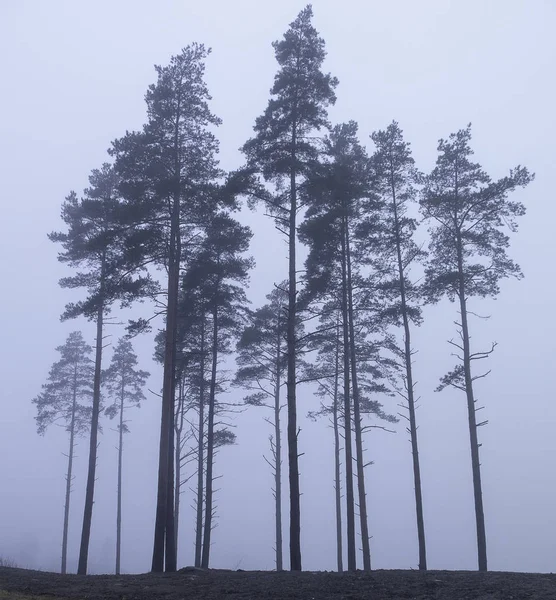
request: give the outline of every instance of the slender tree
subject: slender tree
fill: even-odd
[[[148,120],[141,132],[130,133],[114,143],[112,152],[116,157],[116,167],[123,180],[121,189],[129,204],[129,220],[134,226],[134,234],[128,238],[128,251],[140,263],[154,263],[164,268],[167,274],[167,293],[164,364],[157,500],[152,568],[155,572],[176,570],[173,485],[174,453],[174,408],[178,296],[181,265],[188,241],[198,225],[204,222],[215,206],[216,180],[221,174],[217,167],[216,156],[218,145],[211,128],[221,122],[209,109],[210,96],[204,79],[205,61],[210,52],[201,44],[192,44],[173,57],[167,67],[156,66],[158,81],[149,87],[146,96]]]
[[[328,417],[332,424],[334,443],[334,475],[337,571],[343,573],[343,543],[341,465],[341,422],[343,418],[342,403],[342,396],[340,385],[343,374],[342,363],[342,319],[341,307],[337,302],[332,304],[332,309],[324,311],[321,321],[323,328],[315,342],[318,347],[318,351],[316,364],[311,366],[311,372],[318,383],[316,394],[321,400],[320,409],[316,411],[310,411],[308,416],[314,420],[322,415]]]
[[[419,570],[427,570],[426,550],[417,431],[415,387],[413,372],[413,361],[414,351],[411,344],[411,324],[421,324],[420,290],[411,279],[411,267],[423,260],[425,254],[413,239],[417,226],[416,214],[417,202],[417,185],[421,177],[415,167],[409,143],[405,142],[398,124],[394,121],[386,130],[373,133],[371,137],[376,147],[372,160],[373,189],[375,193],[370,201],[362,205],[365,215],[356,232],[360,252],[371,265],[375,274],[374,294],[379,300],[380,317],[395,326],[404,328],[401,348],[398,344],[391,346],[403,367],[403,388],[398,391],[408,415],[401,415],[408,420],[412,455],[419,557]]]
[[[238,370],[233,383],[250,391],[244,400],[247,405],[270,408],[273,418],[264,418],[272,425],[273,433],[269,437],[271,460],[265,459],[272,469],[274,476],[275,524],[275,558],[277,572],[283,570],[282,520],[282,463],[281,418],[282,402],[281,391],[286,365],[283,345],[284,335],[285,309],[287,305],[287,289],[285,281],[280,287],[276,287],[267,297],[270,302],[250,314],[248,324],[244,329],[236,346]]]
[[[38,433],[42,435],[51,424],[61,424],[69,434],[68,462],[67,469],[62,544],[61,574],[67,573],[67,556],[70,502],[72,488],[75,441],[76,437],[86,434],[90,426],[94,370],[89,357],[92,351],[91,347],[85,343],[81,332],[73,332],[68,337],[64,345],[56,348],[61,358],[51,366],[47,382],[42,387],[42,391],[33,401],[37,408],[36,418]]]
[[[117,498],[116,543],[116,553],[115,574],[120,575],[121,556],[122,491],[123,436],[130,431],[123,413],[131,407],[140,407],[141,402],[145,399],[143,388],[150,373],[137,369],[137,357],[129,340],[121,338],[114,350],[110,366],[104,372],[103,382],[106,387],[108,393],[113,400],[113,404],[109,405],[104,412],[112,419],[118,416],[118,432],[119,436],[118,453]]]
[[[327,125],[327,107],[335,102],[334,90],[338,81],[321,70],[326,55],[324,42],[312,25],[312,8],[309,4],[291,24],[283,39],[274,43],[275,56],[280,68],[275,78],[268,107],[255,124],[255,136],[245,144],[244,149],[250,164],[261,172],[265,180],[276,183],[276,193],[267,199],[266,204],[278,227],[288,239],[288,308],[286,325],[288,365],[287,369],[288,453],[290,500],[290,565],[292,570],[301,570],[299,465],[296,390],[296,322],[297,274],[296,249],[298,212],[304,207],[300,191],[310,163],[319,152],[313,134]]]
[[[149,277],[133,276],[125,271],[121,254],[122,231],[120,223],[120,199],[117,192],[118,180],[111,166],[105,163],[100,170],[94,170],[89,179],[91,187],[85,190],[84,197],[79,199],[73,191],[63,203],[61,216],[67,227],[67,233],[57,232],[49,234],[50,239],[61,244],[64,250],[57,255],[59,260],[75,268],[84,268],[88,270],[60,280],[60,285],[65,288],[86,288],[88,295],[85,300],[68,304],[61,320],[83,316],[96,322],[95,365],[87,484],[78,568],[78,574],[86,574],[92,518],[96,472],[99,418],[101,407],[101,382],[103,329],[105,318],[113,302],[119,301],[122,306],[127,306],[135,299],[142,296],[151,285]]]
[[[228,442],[231,434],[227,429],[217,429],[216,417],[219,411],[218,392],[222,390],[222,382],[219,376],[219,365],[221,357],[231,352],[231,341],[239,335],[240,321],[246,310],[245,286],[248,280],[248,274],[253,262],[251,258],[246,258],[242,255],[247,251],[252,234],[249,228],[241,225],[226,213],[220,212],[212,218],[206,228],[205,237],[191,262],[184,278],[184,288],[193,289],[197,288],[209,315],[210,328],[207,332],[210,351],[210,372],[207,399],[206,447],[205,502],[201,564],[202,568],[208,568],[210,559],[211,536],[213,525],[214,502],[213,501],[214,459],[216,448]]]
[[[484,352],[471,350],[468,300],[473,297],[495,297],[499,292],[499,282],[506,277],[522,278],[518,264],[508,257],[509,237],[503,230],[504,224],[512,231],[517,230],[517,218],[525,213],[525,207],[520,202],[508,200],[508,195],[518,188],[527,186],[533,178],[526,168],[518,166],[505,177],[493,182],[480,165],[471,161],[472,151],[470,147],[471,131],[470,126],[439,142],[436,166],[426,178],[421,203],[424,216],[431,221],[430,261],[426,268],[428,296],[433,302],[445,295],[452,301],[458,301],[460,320],[457,324],[459,342],[450,341],[461,361],[456,367],[441,379],[439,390],[447,386],[452,386],[466,393],[470,439],[478,554],[479,571],[487,571],[487,551],[477,428],[487,422],[477,423],[473,382],[489,373],[476,374],[471,367],[475,361],[487,358],[494,348]]]

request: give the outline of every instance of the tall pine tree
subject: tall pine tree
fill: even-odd
[[[474,382],[488,373],[476,374],[472,367],[475,361],[488,357],[492,350],[480,351],[471,349],[468,302],[471,297],[495,297],[499,292],[499,282],[506,277],[522,277],[520,267],[508,256],[509,238],[503,229],[505,225],[513,232],[517,227],[517,218],[525,213],[525,207],[520,202],[508,200],[508,195],[518,188],[527,186],[533,178],[526,168],[519,166],[510,171],[509,175],[496,181],[492,180],[478,163],[471,162],[471,125],[439,141],[436,166],[426,178],[421,203],[423,214],[431,223],[430,260],[426,267],[428,297],[434,302],[445,296],[458,303],[460,321],[458,325],[459,342],[450,341],[462,361],[442,379],[438,390],[450,385],[466,394],[470,438],[479,570],[487,571],[487,550],[477,427],[485,423],[477,423],[474,389]]]
[[[286,327],[287,343],[287,395],[288,417],[287,429],[290,500],[290,565],[292,570],[301,570],[299,464],[296,389],[296,342],[297,274],[296,250],[298,214],[303,207],[300,189],[307,174],[309,166],[319,152],[313,135],[327,125],[327,107],[335,102],[336,79],[321,70],[326,55],[324,42],[312,25],[313,8],[309,4],[291,24],[283,39],[273,43],[279,70],[275,77],[268,106],[262,116],[256,120],[254,137],[246,143],[243,149],[251,166],[262,173],[265,180],[275,184],[276,192],[266,199],[267,208],[274,217],[277,227],[286,235],[288,242],[288,307]]]
[[[195,233],[197,227],[203,224],[221,199],[217,182],[221,174],[216,159],[218,143],[211,129],[221,122],[211,111],[208,104],[211,98],[204,80],[205,61],[210,52],[201,44],[192,44],[183,49],[166,67],[156,66],[158,81],[149,87],[146,97],[148,119],[141,132],[129,133],[123,138],[114,142],[112,152],[116,158],[115,166],[122,179],[121,189],[129,208],[127,217],[135,232],[127,238],[127,251],[138,264],[154,263],[165,270],[167,296],[161,426],[159,454],[158,487],[152,566],[152,571],[176,571],[174,516],[174,416],[177,318],[180,272],[182,260],[188,249],[188,242]]]

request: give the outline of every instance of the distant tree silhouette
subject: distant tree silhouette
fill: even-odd
[[[267,297],[269,303],[250,313],[248,321],[236,346],[238,367],[234,384],[251,391],[243,400],[247,405],[270,408],[274,418],[264,418],[273,427],[273,433],[269,436],[271,459],[265,459],[273,471],[274,477],[275,521],[275,558],[277,572],[283,570],[282,520],[282,463],[281,418],[282,403],[281,390],[286,367],[284,347],[287,296],[287,283],[283,282],[280,286],[275,288]]]
[[[121,555],[122,490],[122,470],[123,448],[123,435],[129,431],[127,422],[124,418],[124,412],[132,407],[140,407],[141,402],[145,400],[143,388],[150,373],[137,369],[137,356],[134,351],[131,342],[125,338],[121,338],[114,350],[110,366],[103,372],[103,381],[109,395],[114,402],[105,409],[105,414],[112,419],[118,416],[118,431],[119,435],[118,454],[117,499],[116,542],[116,553],[115,574],[120,575]]]
[[[42,391],[33,401],[37,408],[36,418],[38,433],[42,435],[50,425],[57,424],[64,426],[69,435],[68,462],[67,470],[62,545],[61,574],[67,573],[67,555],[70,503],[72,485],[75,438],[86,434],[90,426],[92,408],[94,368],[89,357],[93,349],[85,343],[80,331],[70,333],[64,345],[56,348],[61,358],[51,366],[47,382],[42,387]]]
[[[87,270],[59,280],[62,288],[86,288],[88,295],[85,300],[68,304],[61,320],[83,316],[96,322],[95,365],[89,453],[89,460],[83,523],[78,568],[78,574],[86,574],[87,566],[95,487],[101,391],[102,350],[104,319],[115,301],[126,307],[134,300],[142,297],[151,286],[151,280],[147,277],[129,274],[124,267],[122,255],[122,238],[124,230],[121,223],[121,202],[118,193],[118,179],[111,166],[105,163],[100,170],[93,170],[89,179],[90,185],[80,200],[73,191],[66,199],[62,206],[62,219],[67,227],[67,232],[54,232],[48,235],[50,240],[61,244],[64,250],[58,254],[58,259],[74,268]]]

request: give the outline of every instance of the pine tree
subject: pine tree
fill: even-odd
[[[118,300],[121,306],[127,306],[135,299],[143,296],[151,287],[150,277],[134,276],[125,271],[122,256],[122,226],[120,220],[121,205],[117,190],[118,179],[110,165],[104,164],[100,170],[94,170],[89,179],[91,187],[85,190],[83,198],[79,199],[73,191],[62,205],[62,219],[68,228],[67,233],[56,232],[49,234],[49,239],[62,245],[64,251],[59,253],[58,259],[74,268],[84,268],[88,270],[60,280],[61,288],[86,288],[88,295],[85,300],[67,304],[62,320],[82,316],[96,322],[94,391],[91,422],[88,473],[78,570],[78,574],[86,574],[87,566],[95,486],[101,392],[102,347],[104,321],[112,303]]]
[[[167,270],[167,294],[164,365],[157,501],[152,568],[155,572],[176,570],[173,485],[175,376],[178,297],[181,263],[191,237],[195,235],[196,227],[202,225],[225,196],[217,183],[221,173],[217,166],[218,142],[210,129],[221,121],[211,112],[208,103],[211,99],[204,79],[205,61],[211,51],[200,44],[192,44],[173,57],[167,67],[156,66],[158,81],[149,87],[146,96],[148,120],[141,132],[129,133],[123,138],[114,142],[112,153],[116,158],[115,167],[123,179],[121,190],[129,205],[128,217],[135,231],[127,240],[127,251],[138,264],[153,263]]]
[[[252,259],[242,256],[247,251],[252,234],[249,228],[241,225],[226,213],[220,212],[212,218],[206,229],[206,235],[190,264],[184,278],[184,288],[189,289],[198,289],[202,304],[206,307],[210,324],[208,335],[210,351],[210,377],[207,401],[207,409],[205,497],[201,566],[207,569],[209,565],[214,506],[213,502],[214,458],[217,447],[235,441],[235,435],[227,429],[217,429],[216,416],[219,409],[217,396],[222,387],[219,377],[219,363],[222,356],[231,352],[231,341],[239,335],[241,317],[245,314],[247,300],[245,292],[249,271],[253,263]]]
[[[410,271],[417,261],[422,261],[425,254],[414,241],[414,233],[417,227],[416,215],[412,215],[410,210],[417,205],[417,187],[420,177],[415,167],[409,144],[404,141],[402,131],[394,121],[386,130],[373,133],[371,137],[376,147],[372,160],[374,196],[363,207],[365,217],[358,227],[357,234],[360,250],[376,274],[375,293],[381,304],[380,308],[381,318],[395,326],[403,328],[403,347],[394,344],[393,349],[403,366],[403,389],[397,391],[406,403],[408,415],[409,430],[412,452],[419,558],[419,569],[426,570],[426,549],[417,433],[415,388],[413,373],[413,351],[411,343],[411,323],[420,324],[422,319],[419,305],[420,291],[410,278]]]
[[[342,315],[341,306],[337,301],[331,300],[330,305],[326,307],[321,318],[321,331],[313,342],[318,349],[316,364],[310,366],[309,376],[318,382],[316,394],[321,399],[319,411],[309,411],[308,416],[315,421],[317,417],[326,416],[331,421],[334,439],[334,475],[337,572],[343,572],[343,543],[341,465],[341,433],[340,429],[341,421],[344,417],[342,409],[343,396],[340,387],[341,379],[343,375],[342,360]]]
[[[276,571],[283,571],[282,516],[282,466],[281,413],[282,407],[281,389],[286,366],[283,346],[285,313],[287,303],[287,284],[284,282],[267,295],[268,303],[250,314],[248,324],[244,329],[236,346],[238,370],[233,384],[250,391],[243,401],[248,405],[270,408],[274,418],[264,418],[272,425],[273,433],[269,437],[271,460],[265,459],[272,469],[274,476],[275,524],[275,539]]]
[[[288,308],[286,325],[288,366],[287,370],[288,440],[288,455],[290,498],[290,565],[292,570],[301,570],[300,519],[300,502],[296,389],[296,329],[297,295],[296,260],[297,216],[303,205],[300,190],[310,164],[319,152],[313,135],[327,125],[327,107],[335,102],[336,79],[322,72],[321,68],[326,55],[324,42],[311,23],[313,12],[309,4],[291,24],[283,39],[273,43],[276,59],[280,68],[275,77],[268,106],[263,115],[256,120],[254,137],[245,144],[244,150],[252,167],[261,172],[265,180],[276,183],[276,193],[266,199],[267,208],[274,217],[277,227],[287,236],[289,253],[288,264]]]
[[[468,300],[473,297],[496,297],[499,292],[499,281],[509,277],[522,278],[518,264],[508,257],[509,237],[503,230],[505,224],[512,232],[517,229],[517,218],[525,213],[525,207],[520,202],[508,200],[508,195],[518,188],[527,186],[533,178],[526,168],[519,166],[510,171],[509,175],[493,182],[480,165],[471,161],[472,151],[470,147],[471,130],[470,126],[439,142],[436,166],[426,178],[420,203],[424,216],[431,221],[430,259],[426,269],[428,298],[434,302],[445,296],[458,303],[460,318],[458,325],[459,342],[450,341],[462,362],[441,379],[439,390],[447,386],[452,386],[466,393],[470,437],[479,570],[487,571],[487,552],[477,428],[487,422],[477,423],[474,390],[474,382],[489,373],[477,374],[471,369],[474,361],[487,358],[494,348],[484,352],[471,350]]]
[[[105,409],[105,414],[111,418],[118,417],[118,431],[119,435],[118,454],[117,499],[116,542],[116,557],[115,574],[120,575],[121,553],[122,492],[122,477],[123,437],[130,430],[124,417],[124,412],[131,407],[140,407],[140,403],[145,399],[143,388],[149,376],[148,372],[137,369],[137,357],[129,340],[121,338],[114,350],[110,366],[103,372],[103,381],[108,393],[114,402]]]
[[[73,465],[75,442],[76,437],[85,435],[89,429],[91,420],[91,405],[93,393],[93,385],[94,369],[89,357],[92,351],[91,347],[85,343],[81,332],[71,332],[64,345],[55,349],[60,355],[60,359],[51,366],[47,383],[42,385],[42,391],[33,401],[37,408],[36,418],[38,433],[42,435],[50,425],[62,423],[69,435],[68,462],[67,470],[62,545],[61,574],[67,573],[67,555],[70,503],[73,475]]]

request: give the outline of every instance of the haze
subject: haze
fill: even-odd
[[[65,303],[75,297],[57,286],[59,278],[68,274],[46,234],[61,227],[60,205],[70,190],[83,191],[90,171],[104,163],[111,140],[142,126],[145,119],[144,92],[155,79],[153,64],[164,64],[190,42],[199,40],[214,50],[206,65],[213,111],[224,120],[219,132],[222,167],[230,169],[241,166],[239,148],[251,134],[254,120],[265,108],[276,68],[271,42],[280,38],[304,2],[248,0],[163,1],[129,0],[92,2],[5,0],[0,5],[0,53],[2,60],[0,91],[0,170],[2,214],[0,221],[1,340],[0,345],[0,555],[27,567],[58,570],[63,510],[66,437],[62,429],[37,436],[32,402],[69,331],[81,329],[91,344],[95,335],[90,322],[58,322]],[[554,185],[556,5],[549,0],[506,0],[454,2],[439,0],[382,2],[313,0],[314,24],[327,43],[326,70],[339,77],[338,102],[330,112],[331,122],[358,121],[362,141],[373,151],[367,135],[397,119],[412,147],[418,168],[428,172],[435,162],[437,140],[472,122],[475,158],[494,179],[521,163],[536,173],[534,184],[514,195],[528,207],[509,252],[526,273],[524,281],[504,281],[498,301],[472,301],[472,311],[493,316],[475,327],[473,344],[499,343],[490,363],[491,375],[476,386],[487,426],[479,429],[490,569],[551,572],[556,562],[556,435],[556,409],[553,380],[556,331],[554,316]],[[420,448],[429,561],[431,569],[476,569],[474,516],[465,397],[456,391],[433,392],[439,379],[453,363],[447,342],[454,334],[455,306],[446,302],[425,310],[423,326],[414,333],[419,396]],[[218,518],[211,563],[216,568],[273,569],[273,510],[270,472],[263,459],[269,432],[260,410],[250,409],[236,418],[238,445],[222,449],[216,460]],[[367,456],[375,463],[367,469],[372,554],[374,568],[417,568],[417,555],[410,449],[402,422],[393,434],[373,432],[367,440]],[[150,569],[156,487],[160,399],[149,392],[147,402],[133,414],[126,442],[122,571],[143,572]],[[302,420],[300,438],[303,566],[305,570],[335,568],[332,433],[325,423]],[[92,573],[113,571],[115,536],[116,433],[106,418],[100,444],[89,568]],[[242,218],[255,232],[251,253],[257,261],[248,294],[254,306],[260,305],[274,282],[284,278],[286,246],[263,213],[242,212]],[[70,529],[69,569],[75,571],[83,507],[87,443],[79,441]],[[193,536],[192,494],[185,490],[181,520],[179,566],[192,563]],[[150,371],[149,389],[159,392],[162,370],[152,362],[152,336],[134,340],[141,367]],[[310,387],[298,388],[300,415],[318,406]],[[148,316],[149,306],[136,305],[130,315]],[[114,343],[123,330],[112,325],[107,342]],[[385,398],[385,409],[396,413],[396,400]],[[242,393],[234,388],[229,397],[240,402]]]

